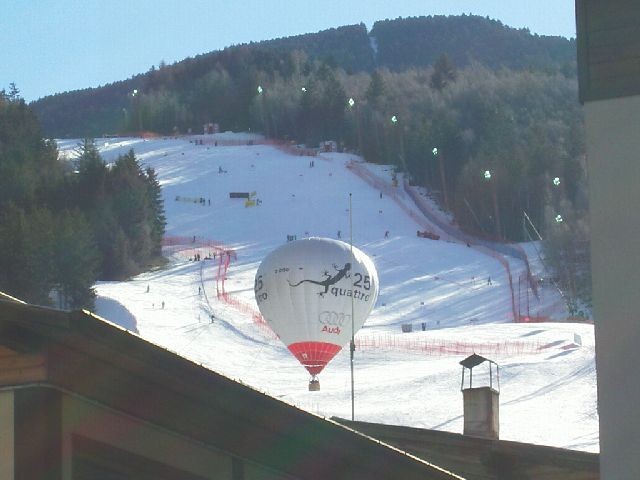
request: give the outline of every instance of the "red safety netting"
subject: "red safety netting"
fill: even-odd
[[[518,355],[539,353],[542,347],[538,341],[529,341],[507,340],[500,342],[476,342],[458,341],[446,339],[434,339],[408,335],[386,334],[364,334],[355,336],[356,350],[367,351],[412,351],[434,356],[468,355],[474,353],[485,355]]]

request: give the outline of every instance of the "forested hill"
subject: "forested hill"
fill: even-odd
[[[532,35],[527,29],[515,29],[504,25],[498,21],[476,16],[433,16],[379,21],[375,23],[370,34],[378,44],[377,64],[395,71],[402,71],[412,67],[425,67],[433,64],[442,53],[446,53],[452,63],[458,67],[462,67],[474,61],[493,69],[504,67],[514,69],[541,69],[560,70],[575,75],[576,41],[558,37]]]
[[[363,24],[331,29],[316,33],[283,38],[233,47],[189,58],[171,65],[161,65],[135,77],[101,87],[56,94],[33,102],[31,106],[38,116],[45,134],[54,137],[98,136],[103,134],[151,129],[169,133],[175,125],[182,130],[189,128],[200,129],[203,122],[218,121],[224,129],[251,129],[251,105],[254,101],[256,86],[278,77],[288,79],[295,76],[306,77],[318,61],[333,69],[342,69],[348,74],[384,68],[394,71],[428,67],[442,54],[446,54],[454,66],[463,67],[473,62],[495,69],[500,67],[560,72],[567,76],[575,76],[575,41],[562,38],[532,35],[527,31],[510,28],[499,22],[481,17],[464,15],[409,18],[375,22],[369,35]],[[163,119],[149,124],[143,120],[149,116]],[[139,97],[131,96],[136,89]]]
[[[325,62],[332,67],[339,67],[350,73],[362,71],[372,71],[376,65],[373,51],[370,44],[365,24],[359,24],[331,29],[315,33],[287,37],[251,44],[255,46],[267,48],[279,52],[290,52],[297,51],[304,52],[309,59]]]

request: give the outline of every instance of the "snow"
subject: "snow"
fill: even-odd
[[[254,275],[262,258],[292,235],[336,237],[339,230],[346,241],[349,235],[349,192],[353,198],[353,244],[372,257],[380,278],[380,294],[376,307],[355,339],[359,346],[355,355],[355,420],[463,432],[460,360],[475,350],[500,364],[500,439],[598,452],[598,430],[593,325],[559,323],[515,324],[506,269],[491,255],[444,236],[438,241],[416,237],[416,230],[424,230],[426,221],[401,187],[392,187],[390,167],[365,165],[381,188],[374,188],[346,166],[349,162],[361,160],[350,154],[326,153],[313,158],[289,155],[275,147],[260,144],[260,137],[236,136],[228,132],[221,135],[227,143],[235,139],[239,146],[213,146],[213,136],[182,137],[177,139],[101,139],[96,143],[108,163],[133,147],[140,162],[156,170],[164,191],[168,235],[218,242],[238,252],[227,273],[226,291],[242,304],[256,306],[253,297]],[[187,247],[167,247],[168,265],[124,282],[102,282],[97,285],[97,313],[157,344],[291,404],[323,416],[351,417],[349,351],[344,348],[320,375],[321,391],[307,391],[308,373],[273,335],[267,335],[248,314],[216,298],[217,261],[190,261]],[[559,317],[565,311],[557,290],[542,288],[540,301],[530,293],[530,309]],[[228,198],[232,191],[255,192],[262,204],[245,208],[244,200]],[[525,271],[521,261],[508,258],[517,294],[518,275]],[[61,152],[70,156],[78,141],[59,142]],[[179,197],[205,198],[204,204],[175,200]],[[532,269],[543,275],[543,264],[532,258]],[[412,324],[413,333],[401,333],[403,324]],[[457,353],[443,353],[441,348],[457,346]],[[582,346],[573,345],[574,333],[582,337]],[[474,369],[474,382],[483,378]],[[248,140],[256,140],[254,145],[241,145]]]

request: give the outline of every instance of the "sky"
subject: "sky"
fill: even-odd
[[[190,0],[183,2],[159,0],[13,0],[3,4],[0,19],[0,90],[15,82],[26,101],[61,92],[102,85],[143,73],[163,61],[169,64],[185,58],[239,44],[313,32],[363,22],[370,29],[377,20],[415,16],[472,14],[491,17],[515,28],[529,28],[532,33],[575,37],[574,0],[538,0],[534,2],[515,2],[511,0],[348,0],[317,0],[313,2],[294,0],[257,1],[253,0]]]

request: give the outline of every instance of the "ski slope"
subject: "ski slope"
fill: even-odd
[[[168,225],[166,235],[222,245],[235,250],[237,257],[231,262],[225,283],[226,292],[242,304],[253,305],[254,276],[262,257],[294,234],[298,239],[313,235],[349,239],[349,192],[353,202],[353,243],[374,259],[380,279],[380,294],[376,307],[358,335],[355,362],[355,419],[462,433],[463,424],[459,361],[474,350],[500,364],[500,439],[598,452],[598,428],[593,329],[592,325],[563,323],[513,324],[513,306],[505,267],[485,252],[443,235],[439,241],[416,237],[416,231],[425,229],[424,219],[400,187],[392,187],[390,167],[361,164],[381,188],[374,188],[346,166],[359,158],[349,154],[327,153],[313,158],[291,155],[266,144],[222,146],[232,141],[243,143],[258,136],[217,134],[218,145],[195,145],[202,136],[173,139],[109,139],[96,142],[104,159],[110,162],[133,147],[140,162],[155,169],[163,188]],[[309,411],[324,416],[351,417],[349,351],[344,348],[319,376],[321,391],[307,392],[308,373],[278,340],[264,332],[248,314],[216,297],[217,261],[189,261],[194,252],[189,244],[165,248],[169,263],[161,269],[145,273],[125,282],[102,282],[97,285],[96,313],[133,331],[144,338],[214,370]],[[548,287],[542,288],[539,300],[530,294],[529,310],[558,318],[567,316],[557,292]],[[243,199],[229,199],[229,192],[255,192],[261,204],[246,208]],[[508,258],[515,284],[525,268],[519,260]],[[59,141],[61,154],[71,158],[77,141]],[[474,382],[482,381],[481,366],[474,370]],[[401,333],[402,324],[412,324],[412,333]],[[443,353],[443,347],[457,346],[458,353]],[[204,203],[182,200],[186,198],[204,198]]]

